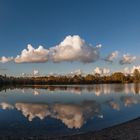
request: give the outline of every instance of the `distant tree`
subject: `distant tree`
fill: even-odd
[[[133,73],[134,81],[135,82],[140,82],[140,73],[138,69],[135,69]]]
[[[86,75],[84,79],[86,83],[90,84],[93,83],[94,83],[95,77],[94,75],[89,74],[87,75]]]
[[[100,83],[101,81],[101,75],[97,73],[95,73],[94,77],[95,75],[95,83]]]
[[[125,82],[125,75],[123,73],[119,72],[116,72],[111,75],[111,80],[114,82],[121,83]]]
[[[75,75],[72,79],[72,84],[82,84],[83,83],[83,79],[81,75]]]
[[[125,83],[132,83],[133,81],[133,77],[129,74],[125,76]]]

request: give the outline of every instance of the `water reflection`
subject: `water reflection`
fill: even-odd
[[[34,96],[35,95],[39,95],[41,93],[35,88],[33,91]]]
[[[124,104],[124,106],[128,107],[138,103],[138,99],[135,98],[131,96],[125,96],[121,97],[121,99]]]
[[[17,109],[17,110],[22,112],[23,116],[25,116],[30,121],[31,121],[35,118],[38,118],[42,120],[46,117],[48,116],[49,117],[60,120],[69,128],[81,128],[85,122],[89,119],[93,118],[94,116],[99,117],[103,117],[101,113],[101,108],[99,104],[98,104],[94,101],[85,101],[80,104],[64,104],[60,103],[50,104],[44,104],[26,103],[16,103],[15,105],[11,105],[7,103],[3,102],[0,105],[1,108],[5,110],[6,109]]]
[[[93,93],[97,96],[106,95],[110,94],[111,93],[119,93],[123,92],[127,94],[131,93],[135,94],[139,94],[140,92],[140,85],[138,84],[123,84],[125,85],[121,84],[104,84],[100,85],[95,85],[89,86],[91,85],[81,86],[80,85],[74,86],[43,86],[39,87],[41,86],[36,86],[33,90],[33,94],[35,95],[39,95],[40,93],[39,89],[45,89],[46,91],[46,93],[51,91],[52,92],[59,91],[67,93],[71,93],[79,95],[86,92]]]
[[[92,92],[96,94],[98,96],[100,96],[102,94],[109,94],[113,92],[116,93],[121,92],[128,93],[132,93],[136,94],[140,93],[140,85],[138,84],[96,84],[98,85],[94,85],[78,86],[80,85],[74,86],[50,86],[46,87],[47,90],[52,91],[58,91],[58,90],[70,92],[71,93],[80,94],[85,91]]]
[[[5,91],[0,92],[0,97],[5,97],[0,99],[0,111],[1,115],[5,112],[8,113],[14,112],[16,117],[20,114],[28,123],[32,124],[38,120],[42,122],[51,119],[56,123],[56,121],[62,124],[71,130],[76,129],[84,129],[85,126],[89,126],[93,128],[95,124],[97,128],[99,124],[101,129],[106,124],[112,124],[113,121],[119,122],[120,116],[124,110],[127,115],[122,119],[128,118],[130,111],[133,111],[132,107],[139,109],[140,97],[139,92],[140,94],[140,84],[106,84],[102,85],[87,85],[81,86],[83,85],[65,86],[39,86],[29,87],[31,86],[26,87],[8,88],[4,89]],[[135,112],[130,112],[136,116],[139,111]],[[0,123],[3,118],[1,119],[2,116],[0,116]],[[93,121],[96,120],[97,122]]]
[[[50,111],[49,113],[49,106],[45,104],[39,104],[25,103],[16,103],[15,106],[16,109],[22,112],[23,115],[28,118],[29,121],[31,121],[35,118],[37,117],[42,120],[43,119],[48,115],[49,115]]]
[[[9,104],[5,102],[1,102],[3,103],[0,103],[0,108],[4,110],[10,109],[14,109],[14,106]]]
[[[107,94],[114,93],[118,93],[122,92],[127,93],[139,94],[140,92],[140,84],[98,84],[96,85],[73,85],[75,86],[71,85],[51,86],[45,85],[47,86],[43,85],[43,86],[38,85],[34,86],[18,87],[0,87],[0,91],[3,91],[3,89],[6,93],[6,90],[15,90],[15,88],[17,89],[21,89],[21,92],[24,93],[25,93],[27,89],[31,89],[32,87],[33,91],[34,96],[35,95],[39,95],[40,93],[40,89],[43,89],[47,91],[45,92],[49,91],[53,92],[58,91],[62,91],[70,93],[79,94],[79,95],[84,92],[87,92],[94,93],[98,96],[102,95],[102,94],[106,95]]]
[[[99,104],[98,104],[94,101],[86,101],[82,102],[80,105],[72,104],[61,104],[59,103],[52,105],[51,110],[51,116],[62,121],[68,128],[80,128],[82,127],[85,122],[86,124],[86,120],[92,117],[93,118],[95,116],[99,117],[102,116],[100,112],[101,112],[101,109]]]
[[[113,109],[119,111],[120,109],[120,104],[112,99],[112,100],[107,101],[106,104]]]
[[[55,119],[60,120],[69,128],[80,128],[85,124],[88,119],[91,119],[95,117],[102,118],[103,118],[102,106],[105,104],[114,110],[120,111],[121,109],[120,103],[121,105],[121,102],[124,106],[125,107],[129,107],[136,104],[140,102],[140,100],[132,96],[121,96],[119,101],[118,102],[113,99],[105,101],[101,102],[103,103],[98,103],[97,101],[93,100],[86,100],[80,103],[81,104],[71,103],[56,103],[50,104],[44,103],[46,104],[38,103],[15,103],[15,105],[12,105],[8,103],[4,102],[0,103],[0,108],[4,110],[15,109],[19,111],[23,114],[24,117],[28,118],[29,121],[31,121],[35,118],[40,118],[38,119],[42,120],[46,117],[50,117]]]

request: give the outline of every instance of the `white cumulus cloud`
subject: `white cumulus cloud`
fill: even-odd
[[[100,44],[95,47],[91,46],[93,45],[87,44],[83,39],[79,38],[81,37],[77,35],[69,36],[71,35],[67,36],[66,36],[64,40],[57,45],[48,49],[46,49],[42,46],[40,46],[37,48],[35,48],[30,44],[27,45],[27,49],[24,49],[21,53],[21,54],[16,56],[14,60],[16,64],[17,63],[41,63],[49,61],[58,62],[67,61],[71,62],[75,61],[79,61],[84,63],[88,63],[96,61],[100,58],[99,49],[100,47],[101,49],[101,44]],[[5,58],[4,57],[4,62],[9,62],[5,60]]]
[[[126,64],[130,64],[133,63],[136,58],[136,56],[132,56],[129,54],[124,54],[120,61],[118,62],[122,65]]]
[[[39,71],[35,69],[33,72],[34,77],[35,76],[38,76],[39,75]]]
[[[108,68],[102,68],[96,67],[93,72],[93,74],[95,74],[106,75],[110,73],[110,69]]]
[[[118,51],[115,51],[113,52],[103,59],[106,61],[111,62],[115,61],[113,60],[116,59],[118,55]]]
[[[2,56],[0,59],[0,63],[5,63],[13,61],[15,59],[12,57],[8,57]]]
[[[27,48],[23,49],[16,57],[8,57],[2,56],[0,59],[0,63],[5,63],[13,61],[16,63],[44,63],[50,61],[55,63],[67,61],[65,62],[74,62],[76,61],[84,63],[90,63],[95,62],[98,60],[100,60],[100,52],[101,44],[100,44],[95,47],[94,47],[90,44],[89,44],[83,39],[78,35],[69,35],[65,37],[63,41],[59,43],[59,44],[49,48],[45,48],[42,46],[41,45],[37,48],[35,48],[30,44],[27,45]],[[126,64],[131,64],[137,58],[134,56],[132,56],[128,54],[124,54],[119,62],[121,65]],[[113,62],[118,56],[118,51],[114,51],[104,58],[102,59],[105,61],[109,62]]]
[[[140,73],[140,65],[137,66],[134,66],[130,68],[129,67],[125,67],[123,71],[124,73],[124,74],[128,75],[129,74],[133,74],[136,68]]]
[[[74,71],[69,74],[73,76],[76,75],[82,75],[83,73],[81,69],[78,69]]]
[[[24,63],[24,62],[28,63],[26,62],[31,63],[37,63],[41,62],[39,63],[46,62],[48,61],[48,56],[49,52],[48,50],[43,48],[43,46],[39,46],[36,50],[33,46],[32,48],[32,45],[28,44],[27,49],[24,49],[21,53],[21,54],[16,57],[15,60],[16,63]]]
[[[54,47],[50,48],[50,56],[52,61],[55,62],[68,61],[72,62],[75,61],[79,61],[85,63],[93,62],[98,60],[100,57],[99,53],[99,49],[101,46],[102,45],[98,45],[94,48],[90,45],[86,43],[83,39],[80,38],[80,36],[76,35],[72,36],[68,36],[58,45]]]
[[[136,68],[140,73],[140,65],[137,66],[133,66],[131,70],[131,73],[133,73]]]
[[[127,67],[125,67],[123,71],[124,74],[126,75],[131,74],[131,69]]]

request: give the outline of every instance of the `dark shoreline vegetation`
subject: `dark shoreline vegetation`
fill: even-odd
[[[105,84],[110,83],[108,84],[115,83],[139,83],[140,81],[140,73],[136,68],[133,73],[132,75],[128,74],[126,75],[120,72],[116,72],[110,75],[104,76],[99,75],[101,74],[93,74],[95,75],[89,74],[85,76],[80,75],[68,76],[65,75],[61,76],[49,76],[31,77],[16,77],[4,76],[0,75],[0,85],[66,85],[87,84]]]

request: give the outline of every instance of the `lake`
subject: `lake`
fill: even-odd
[[[36,86],[32,87],[30,86],[14,88],[1,88],[0,95],[0,135],[5,136],[48,136],[67,135],[76,134],[99,130],[105,128],[131,120],[136,118],[140,116],[140,84],[99,84],[95,85],[72,85],[64,86],[66,85],[56,86]]]

